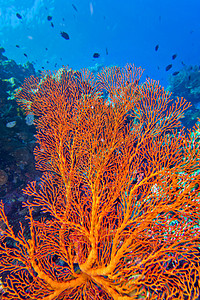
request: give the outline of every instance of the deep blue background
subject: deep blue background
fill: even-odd
[[[122,66],[127,63],[132,63],[145,69],[144,75],[160,81],[166,88],[168,75],[182,68],[183,64],[190,65],[200,65],[200,0],[126,0],[122,1],[116,0],[43,0],[6,0],[0,0],[0,43],[6,50],[5,55],[9,58],[15,59],[17,63],[25,63],[27,59],[24,54],[28,54],[28,60],[35,63],[35,69],[43,68],[54,70],[64,65],[77,69],[93,66],[97,63],[107,66],[115,64]],[[61,37],[60,31],[66,31],[71,39],[66,40]],[[53,16],[54,29],[47,19],[48,15]],[[92,58],[94,52],[100,52],[100,57],[96,59]],[[165,67],[173,62],[173,68],[166,72]],[[172,54],[177,54],[177,58],[172,61]],[[22,16],[21,20],[16,17],[16,12]],[[157,53],[155,49],[156,44],[160,44]],[[72,4],[76,5],[77,11],[73,8]],[[16,48],[17,43],[21,48]],[[106,55],[106,47],[108,52]]]

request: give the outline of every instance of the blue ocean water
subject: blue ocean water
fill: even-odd
[[[55,70],[64,65],[77,69],[102,65],[103,66],[117,65],[122,66],[129,62],[146,69],[144,75],[160,81],[162,85],[167,86],[169,74],[178,71],[185,65],[200,65],[200,23],[199,18],[200,0],[127,0],[123,1],[115,0],[19,0],[0,0],[0,45],[6,49],[5,55],[22,64],[28,61],[33,62],[36,70],[40,69]],[[62,38],[61,32],[68,33],[69,39]],[[101,55],[96,58],[92,57],[95,52]],[[173,66],[166,72],[166,67],[171,64]],[[176,59],[171,58],[176,54]],[[156,44],[159,49],[155,50]]]

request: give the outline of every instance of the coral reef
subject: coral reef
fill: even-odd
[[[19,224],[18,228],[12,227],[5,213],[2,201],[0,207],[1,226],[0,269],[2,276],[3,300],[35,299],[52,300],[86,299],[122,300],[150,299],[154,300],[191,299],[199,299],[200,257],[199,253],[200,231],[199,225],[200,209],[200,183],[199,165],[200,159],[199,136],[199,125],[187,133],[184,128],[180,129],[180,121],[190,104],[182,98],[174,100],[156,81],[147,81],[143,84],[139,84],[142,70],[128,64],[125,68],[116,67],[103,69],[95,80],[93,74],[86,70],[78,72],[64,70],[56,74],[47,73],[42,79],[33,77],[27,79],[15,95],[27,114],[34,113],[38,145],[34,150],[37,169],[43,172],[40,182],[30,182],[24,192],[30,199],[23,204],[27,214],[28,224]]]
[[[8,177],[7,173],[3,170],[0,170],[0,186],[1,186],[7,183]]]
[[[10,59],[9,59],[5,56],[2,54],[6,51],[5,50],[4,48],[0,48],[0,88],[1,86],[0,95],[0,111],[1,117],[5,118],[5,117],[9,118],[16,117],[17,113],[16,112],[17,108],[16,103],[14,97],[14,89],[19,88],[24,81],[24,79],[32,75],[33,75],[37,76],[35,70],[33,66],[34,65],[29,62],[23,65],[18,65],[14,60]],[[19,112],[19,107],[18,110]]]
[[[192,107],[187,112],[183,121],[184,125],[191,128],[197,121],[200,116],[200,70],[199,66],[185,66],[184,68],[179,71],[175,72],[175,75],[170,75],[169,80],[169,85],[167,89],[168,90],[173,93],[174,98],[175,97],[184,97],[188,101],[192,103]]]
[[[4,200],[7,214],[8,212],[8,217],[17,220],[19,219],[19,213],[23,210],[21,206],[20,208],[21,202],[17,200],[21,198],[21,189],[25,187],[28,181],[37,178],[39,172],[35,172],[33,155],[32,153],[35,142],[34,133],[35,135],[35,129],[31,118],[26,116],[20,107],[18,106],[14,97],[14,93],[15,89],[20,87],[26,77],[32,75],[37,75],[32,64],[28,62],[24,65],[18,65],[15,61],[4,56],[5,52],[4,48],[0,48],[0,116],[1,114],[0,123],[0,167],[2,176],[1,181],[0,197]]]

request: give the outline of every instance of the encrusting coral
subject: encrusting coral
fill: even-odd
[[[0,186],[1,186],[7,183],[8,179],[8,175],[7,174],[4,170],[0,170]]]
[[[23,192],[31,198],[23,205],[29,209],[29,237],[26,236],[24,227],[17,233],[10,225],[4,212],[3,202],[0,209],[1,222],[5,223],[1,233],[0,256],[0,268],[4,291],[2,300],[37,299],[51,300],[84,299],[124,300],[137,299],[195,299],[199,296],[200,276],[199,227],[200,207],[199,172],[200,150],[195,134],[197,127],[188,133],[180,125],[180,118],[184,117],[184,112],[190,105],[182,98],[174,101],[168,93],[154,81],[139,82],[143,70],[128,64],[125,68],[114,67],[105,69],[95,78],[87,69],[80,72],[64,69],[58,74],[47,73],[41,78],[28,78],[15,96],[28,113],[34,113],[38,145],[34,151],[37,169],[43,172],[40,183],[31,182]],[[39,220],[34,218],[34,212],[40,208],[41,212]]]

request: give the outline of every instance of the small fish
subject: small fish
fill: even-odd
[[[77,13],[78,11],[75,5],[73,3],[72,6]]]
[[[176,71],[171,75],[175,76],[180,73],[178,72],[180,71]]]
[[[171,69],[172,68],[172,64],[168,64],[170,65],[166,66],[165,70],[167,71]]]
[[[16,15],[18,19],[22,19],[22,16],[18,13],[16,13]]]
[[[173,54],[172,56],[172,60],[174,60],[177,56],[177,54]]]
[[[101,56],[100,55],[99,53],[94,53],[93,56],[93,58],[97,58]]]
[[[47,63],[49,63],[48,59],[46,62]]]
[[[45,48],[46,52],[48,49],[49,48]]]
[[[20,46],[18,45],[15,46],[18,48],[20,48]]]
[[[51,23],[51,27],[55,28],[54,27],[54,25],[52,21]]]
[[[108,49],[106,47],[106,55],[108,55]]]
[[[155,51],[158,51],[159,46],[158,43],[155,47]]]
[[[192,79],[191,78],[190,74],[188,77],[188,80]]]
[[[41,68],[44,69],[43,65]]]
[[[47,16],[47,20],[50,21],[52,20],[52,16]]]
[[[64,32],[60,32],[61,35],[64,39],[69,40],[69,36],[66,32],[62,31]]]
[[[29,57],[28,56],[25,52],[24,55],[25,57]]]

